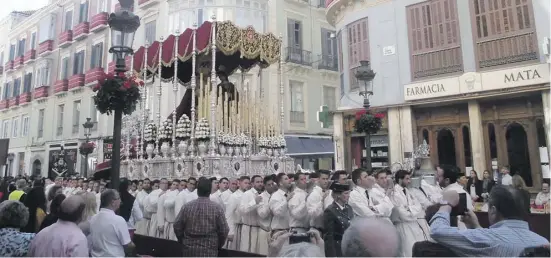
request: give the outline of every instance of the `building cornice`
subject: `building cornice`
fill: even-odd
[[[359,7],[358,9],[362,10],[382,4],[387,3],[393,0],[332,0],[326,7],[326,16],[328,23],[334,26],[343,19],[346,13],[353,10],[355,6]]]
[[[32,26],[36,26],[39,21],[44,17],[46,17],[46,15],[53,14],[55,15],[55,9],[60,8],[72,2],[72,0],[58,0],[53,2],[38,10],[15,26],[8,34],[8,38],[12,38],[13,36],[17,36],[29,29]]]

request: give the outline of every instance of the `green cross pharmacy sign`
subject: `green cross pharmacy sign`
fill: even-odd
[[[333,124],[333,119],[331,111],[330,112],[328,106],[324,105],[322,105],[317,113],[317,121],[320,122],[322,128],[328,128],[332,126]]]

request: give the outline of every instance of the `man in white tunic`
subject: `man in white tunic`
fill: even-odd
[[[306,203],[309,218],[310,222],[309,224],[311,228],[317,229],[318,231],[323,232],[323,220],[324,204],[324,200],[327,196],[329,192],[327,189],[329,181],[330,171],[326,170],[321,170],[313,174],[310,176],[316,178],[315,182],[316,182],[310,194],[308,195]]]
[[[285,231],[289,230],[289,221],[290,215],[288,207],[288,200],[292,198],[293,194],[292,193],[288,193],[291,187],[290,181],[287,175],[283,173],[279,173],[276,177],[276,182],[278,185],[279,189],[271,195],[269,202],[270,209],[273,216],[271,224],[272,236],[276,233],[281,231]]]
[[[253,253],[259,253],[259,243],[260,217],[257,211],[259,205],[262,200],[261,193],[263,189],[263,180],[261,176],[255,174],[251,179],[252,188],[248,190],[242,195],[238,211],[242,218],[242,224],[240,235],[240,245],[239,250],[241,251]]]
[[[412,248],[415,242],[428,240],[429,236],[425,236],[424,232],[418,223],[417,219],[419,213],[423,212],[421,205],[413,196],[407,188],[410,183],[410,174],[404,170],[400,170],[396,172],[395,177],[396,184],[395,184],[391,199],[395,207],[395,212],[392,217],[392,219],[401,237],[402,247],[402,256],[407,257],[412,257]]]
[[[164,178],[159,181],[159,189],[153,190],[146,198],[144,202],[144,207],[146,212],[151,213],[151,220],[148,233],[152,237],[162,237],[162,232],[159,232],[159,226],[158,228],[159,223],[158,221],[159,219],[157,215],[159,200],[160,197],[167,191],[168,183],[167,179]]]
[[[175,221],[176,215],[174,209],[175,199],[179,192],[178,189],[180,182],[181,181],[176,179],[171,182],[171,185],[168,191],[160,196],[159,201],[157,206],[158,210],[157,212],[158,222],[158,227],[159,235],[163,238],[173,240],[177,240],[174,232],[173,225]]]
[[[147,212],[145,209],[145,200],[151,191],[150,184],[150,180],[147,178],[143,180],[142,186],[142,190],[137,194],[136,199],[141,210],[143,215],[143,219],[139,221],[135,224],[136,229],[135,233],[138,234],[148,236],[148,232],[151,218],[151,213]]]
[[[210,178],[212,185],[211,189],[211,193],[209,197],[210,200],[221,205],[222,205],[222,202],[220,198],[221,191],[220,190],[220,181],[215,177]]]
[[[220,203],[225,210],[227,206],[228,206],[228,204],[230,197],[233,192],[230,190],[229,189],[230,185],[230,181],[226,178],[224,177],[225,178],[221,178],[219,182],[219,193],[220,191],[219,199]]]
[[[271,196],[274,192],[278,190],[278,186],[275,182],[276,178],[275,175],[271,175],[265,177],[263,181],[264,185],[264,191],[260,195],[261,199],[258,205],[257,210],[259,217],[259,224],[260,228],[258,236],[258,254],[267,255],[268,253],[268,244],[270,240],[271,224],[272,218],[272,214],[269,205],[269,201]]]
[[[301,172],[295,173],[295,187],[293,191],[292,196],[289,200],[288,207],[290,215],[289,222],[289,226],[292,231],[299,233],[306,233],[310,227],[310,223],[306,204],[307,194],[306,190],[307,186],[307,175]]]
[[[391,200],[386,196],[382,190],[374,188],[376,181],[374,177],[369,175],[364,169],[357,169],[352,172],[352,180],[355,185],[354,189],[350,193],[348,204],[352,207],[355,215],[361,217],[379,217],[388,219],[390,223],[390,217],[393,207]]]
[[[196,195],[197,196],[196,192],[193,196],[193,192],[195,192],[196,183],[197,181],[194,177],[190,177],[186,185],[186,189],[182,190],[177,196],[175,202],[175,209],[176,215],[178,215],[183,206],[187,203],[189,199],[194,199]],[[187,196],[192,195],[191,198]]]
[[[242,218],[238,208],[241,202],[241,199],[245,191],[247,191],[249,187],[250,183],[250,178],[247,176],[243,176],[239,178],[238,183],[239,188],[233,193],[229,199],[228,205],[225,211],[225,216],[229,227],[229,231],[226,246],[226,248],[234,250],[239,250],[240,246],[239,237],[240,239],[240,232],[242,224]]]

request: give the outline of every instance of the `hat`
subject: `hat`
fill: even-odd
[[[332,183],[330,186],[330,190],[331,190],[336,193],[340,193],[351,190],[350,189],[350,186],[347,184]]]

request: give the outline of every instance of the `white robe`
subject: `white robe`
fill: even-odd
[[[327,195],[324,200],[323,203],[324,207],[323,208],[324,212],[326,208],[327,209],[334,201],[332,197],[332,191],[330,190],[325,190],[328,191]]]
[[[429,240],[428,235],[427,237],[419,224],[417,219],[423,210],[420,203],[416,200],[408,189],[406,190],[407,196],[403,192],[404,188],[397,184],[395,184],[391,199],[390,198],[395,207],[392,219],[401,238],[402,250],[402,257],[412,257],[412,248],[415,242]]]
[[[253,187],[242,195],[238,209],[238,211],[242,219],[242,223],[243,223],[240,234],[240,245],[239,250],[241,251],[253,253],[259,253],[259,245],[263,243],[259,243],[259,232],[260,228],[259,222],[260,218],[257,211],[258,205],[256,202],[256,197],[260,195]]]
[[[297,187],[294,189],[293,196],[289,199],[288,203],[289,215],[290,213],[289,222],[289,228],[292,229],[298,233],[305,233],[309,230],[310,224],[307,207],[306,205],[307,193],[306,191]]]
[[[272,215],[270,209],[269,202],[271,195],[265,190],[261,195],[263,200],[258,204],[257,208],[257,212],[259,216],[259,224],[261,228],[258,235],[258,254],[267,255],[268,253],[268,245],[270,238],[270,233],[271,231],[270,226],[272,219]]]
[[[173,226],[176,217],[174,208],[175,204],[175,199],[179,192],[178,190],[169,190],[159,198],[157,215],[158,219],[158,226],[163,227],[162,233],[160,232],[161,237],[167,239],[173,240],[177,240],[174,231]]]
[[[309,219],[309,223],[310,227],[319,229],[323,229],[323,215],[324,211],[323,190],[322,188],[316,185],[312,190],[310,194],[308,195],[306,203],[307,211]]]
[[[225,215],[226,219],[229,229],[228,237],[233,236],[233,241],[228,240],[226,244],[226,248],[234,250],[239,250],[240,246],[239,237],[240,239],[240,234],[239,230],[242,222],[239,212],[238,208],[240,204],[241,198],[244,192],[239,189],[233,193],[229,199],[229,201],[225,211]]]
[[[158,208],[159,196],[163,191],[160,189],[159,189],[152,191],[145,199],[144,203],[144,207],[146,212],[151,213],[151,220],[148,231],[148,235],[152,237],[161,237],[159,232],[158,229],[158,221],[157,212]]]
[[[408,189],[412,195],[420,204],[422,208],[421,212],[417,214],[417,218],[419,226],[421,227],[425,235],[428,240],[432,240],[430,238],[430,228],[425,218],[426,213],[425,212],[426,208],[432,205],[433,204],[428,198],[420,189],[416,188],[408,188]]]
[[[176,197],[175,202],[175,206],[174,208],[177,215],[179,213],[186,202],[187,198],[187,195],[191,193],[186,189],[185,189],[181,191],[180,191]]]
[[[136,200],[138,203],[139,207],[141,210],[143,215],[143,219],[136,222],[135,227],[136,229],[135,234],[138,234],[148,236],[148,232],[151,218],[151,214],[145,211],[144,204],[144,202],[148,194],[145,190],[141,190],[143,191],[138,192],[136,196]]]
[[[365,194],[366,189],[356,186],[350,193],[350,197],[348,203],[352,208],[355,215],[361,217],[375,217],[386,218],[390,223],[390,217],[393,209],[393,205],[390,199],[380,190],[376,188],[372,188],[368,190],[369,196],[369,200],[367,197],[366,192]]]

